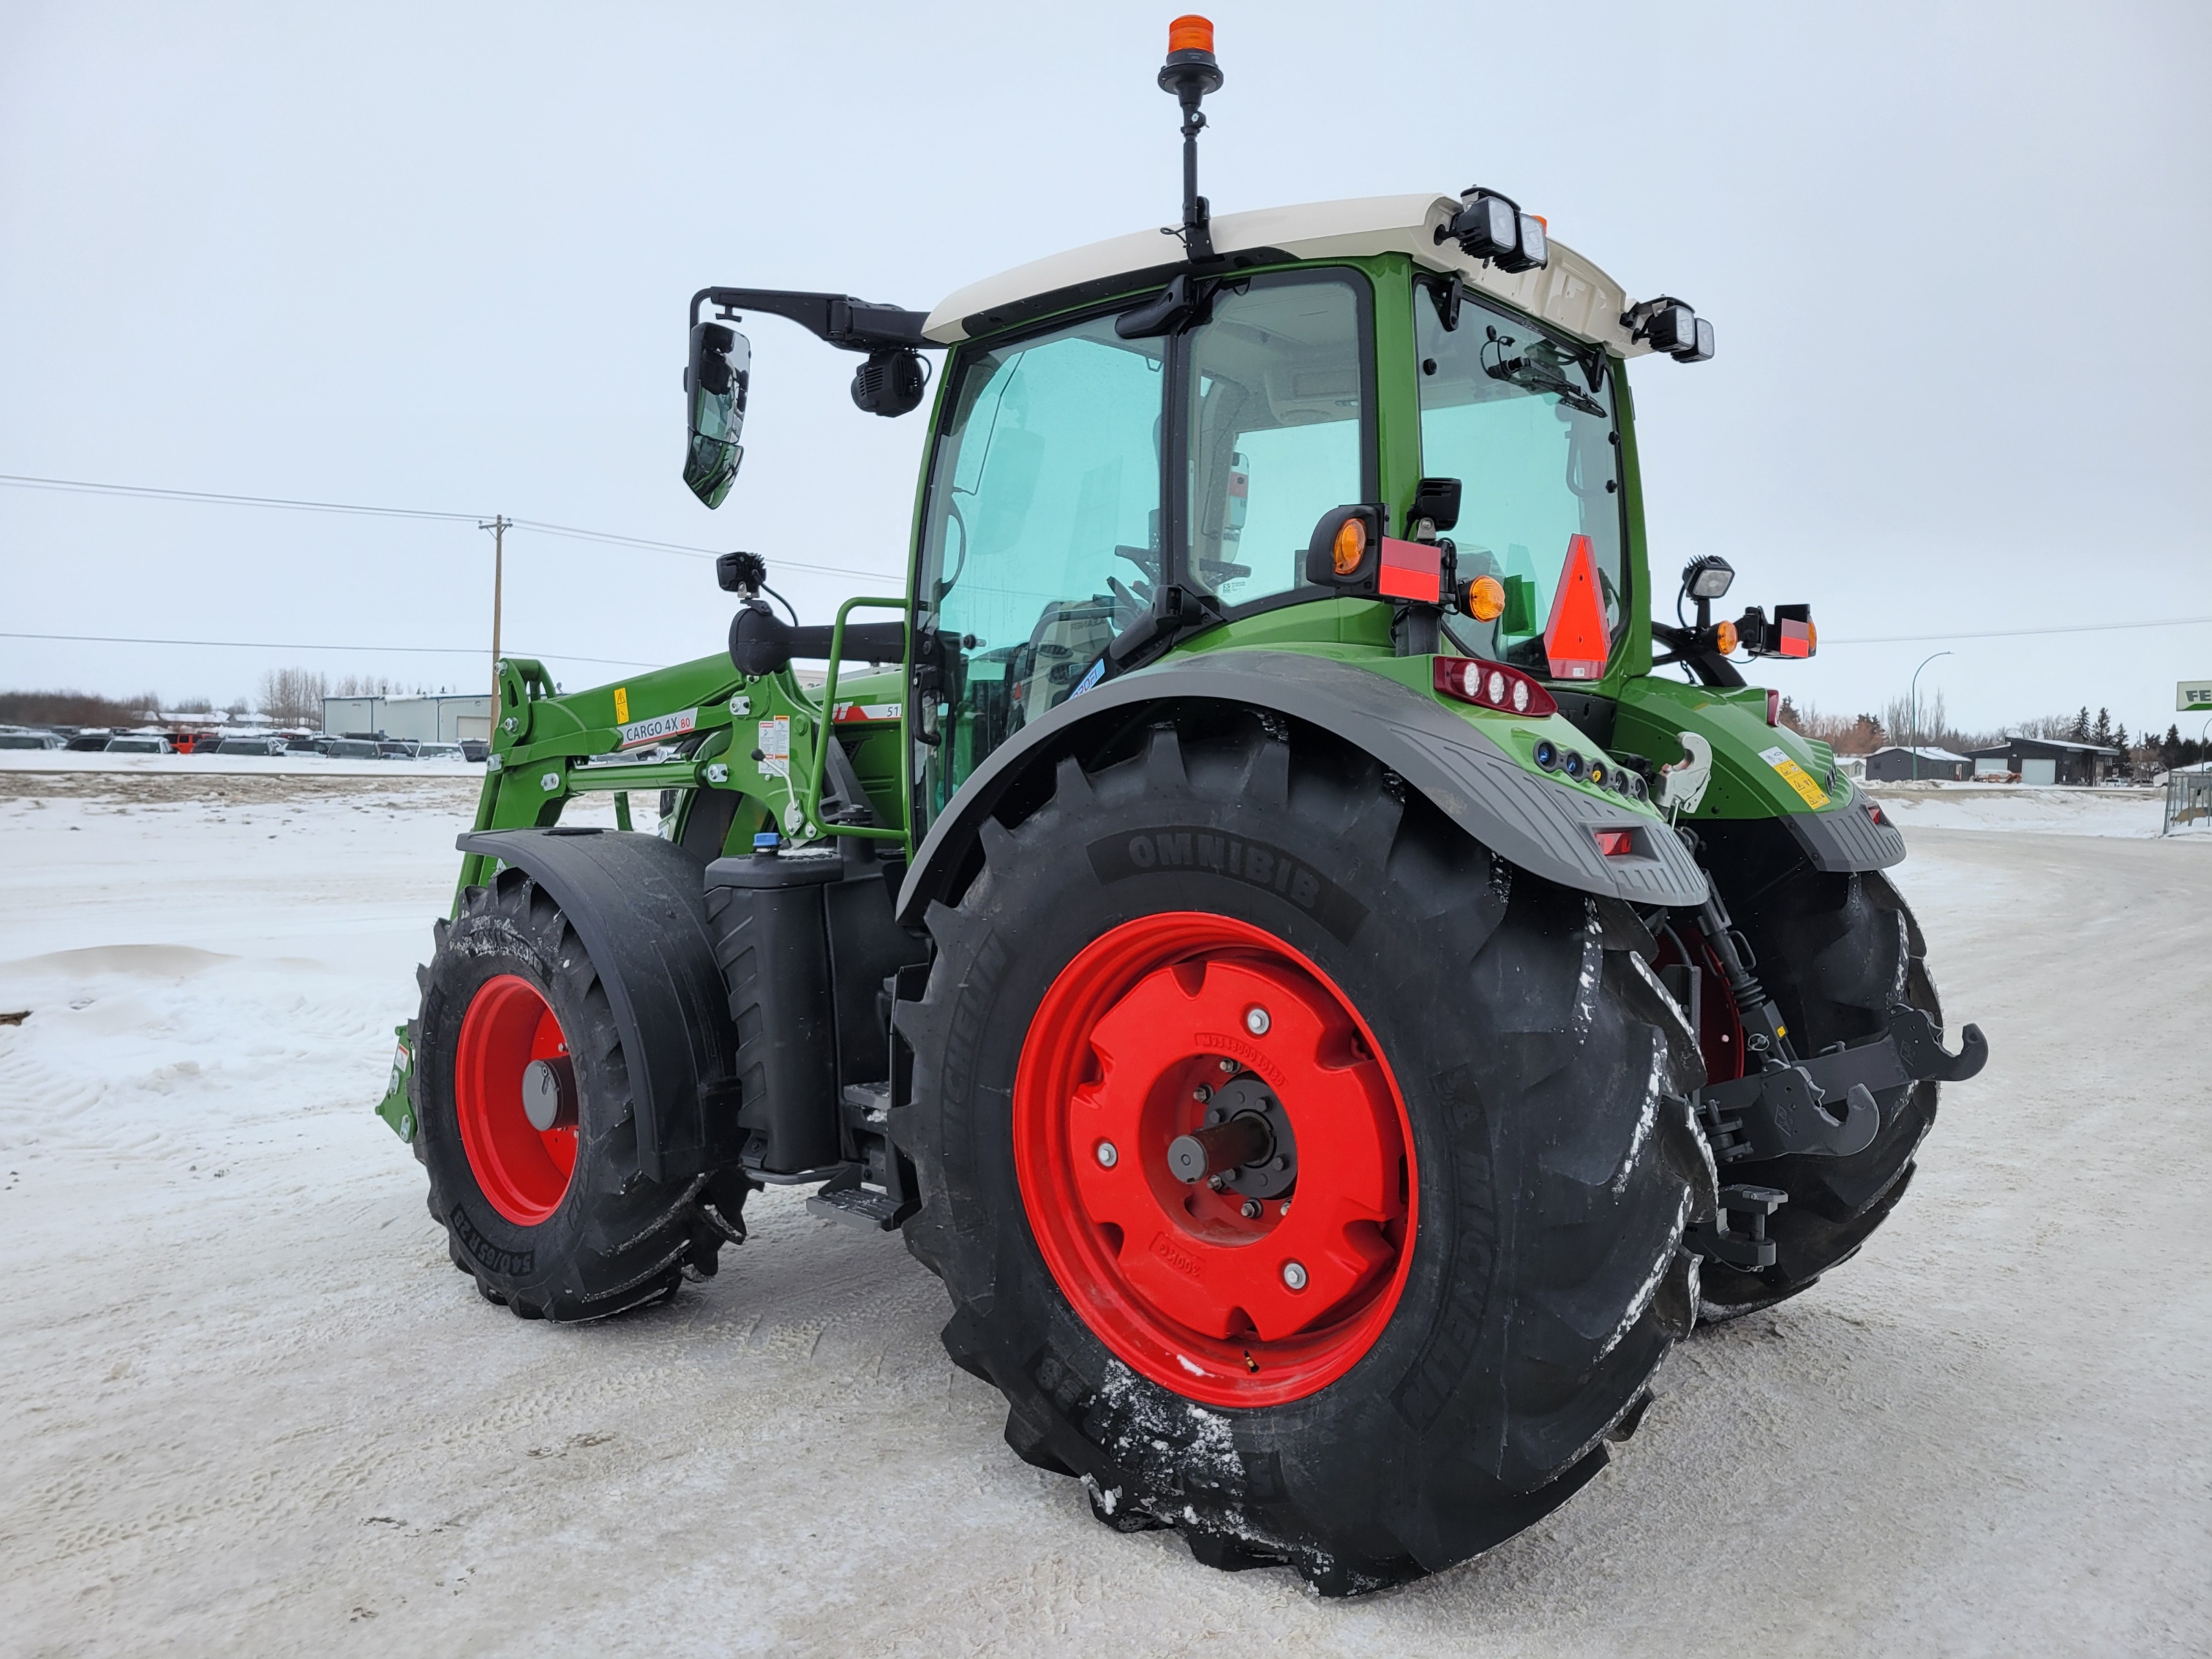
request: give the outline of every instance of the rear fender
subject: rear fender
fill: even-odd
[[[984,823],[1018,781],[1097,742],[1150,706],[1199,702],[1241,705],[1290,717],[1333,733],[1398,775],[1477,842],[1511,865],[1565,887],[1641,905],[1698,905],[1706,896],[1705,878],[1686,850],[1658,819],[1623,802],[1617,805],[1523,769],[1475,725],[1405,684],[1344,661],[1299,653],[1248,649],[1175,659],[1110,681],[1060,706],[999,747],[960,789],[925,837],[900,891],[897,917],[906,927],[919,927],[929,903],[951,893]],[[1608,858],[1601,854],[1593,831],[1613,827],[1638,830],[1635,856]]]
[[[632,1086],[641,1171],[656,1183],[682,1179],[733,1163],[738,1152],[736,1044],[706,915],[702,865],[693,856],[655,836],[580,827],[466,832],[457,840],[459,849],[522,870],[556,902],[590,955],[616,1020]]]

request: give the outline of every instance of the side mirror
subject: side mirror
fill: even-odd
[[[741,434],[750,381],[750,345],[746,337],[720,323],[704,322],[690,330],[689,360],[683,380],[687,401],[687,455],[684,475],[685,483],[705,506],[716,508],[726,496],[742,459]]]

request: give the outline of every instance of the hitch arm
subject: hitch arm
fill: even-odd
[[[1870,1144],[1881,1124],[1875,1094],[1919,1081],[1961,1082],[1978,1073],[1986,1063],[1990,1047],[1978,1025],[1963,1026],[1960,1054],[1946,1051],[1933,1022],[1923,1010],[1899,1004],[1891,1010],[1888,1030],[1878,1038],[1799,1060],[1771,1062],[1760,1073],[1709,1087],[1699,1093],[1699,1114],[1719,1162],[1786,1155],[1852,1156]]]

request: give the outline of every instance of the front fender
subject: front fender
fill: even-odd
[[[704,878],[698,860],[658,836],[585,827],[465,832],[458,848],[526,872],[555,901],[580,939],[608,998],[622,1042],[632,1090],[641,1170],[649,1181],[665,1182],[700,1174],[737,1160],[736,1036],[730,1027],[726,989],[706,916]]]
[[[928,830],[901,889],[897,913],[902,924],[917,927],[930,901],[944,896],[980,830],[1013,782],[1039,765],[1048,769],[1144,705],[1191,702],[1234,703],[1285,715],[1334,733],[1395,772],[1480,844],[1515,866],[1568,888],[1646,906],[1699,905],[1707,893],[1704,873],[1662,821],[1623,800],[1614,804],[1527,770],[1476,726],[1427,696],[1382,675],[1335,659],[1264,650],[1230,650],[1163,662],[1071,699],[1000,746],[965,783]],[[1608,828],[1637,830],[1632,855],[1608,858],[1600,853],[1594,832]]]

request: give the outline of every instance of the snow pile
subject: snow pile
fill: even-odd
[[[1908,835],[1915,829],[2000,830],[2101,837],[2152,838],[2160,836],[2163,820],[2163,795],[2156,791],[2027,786],[1923,784],[1916,786],[1876,786],[1865,790]]]

